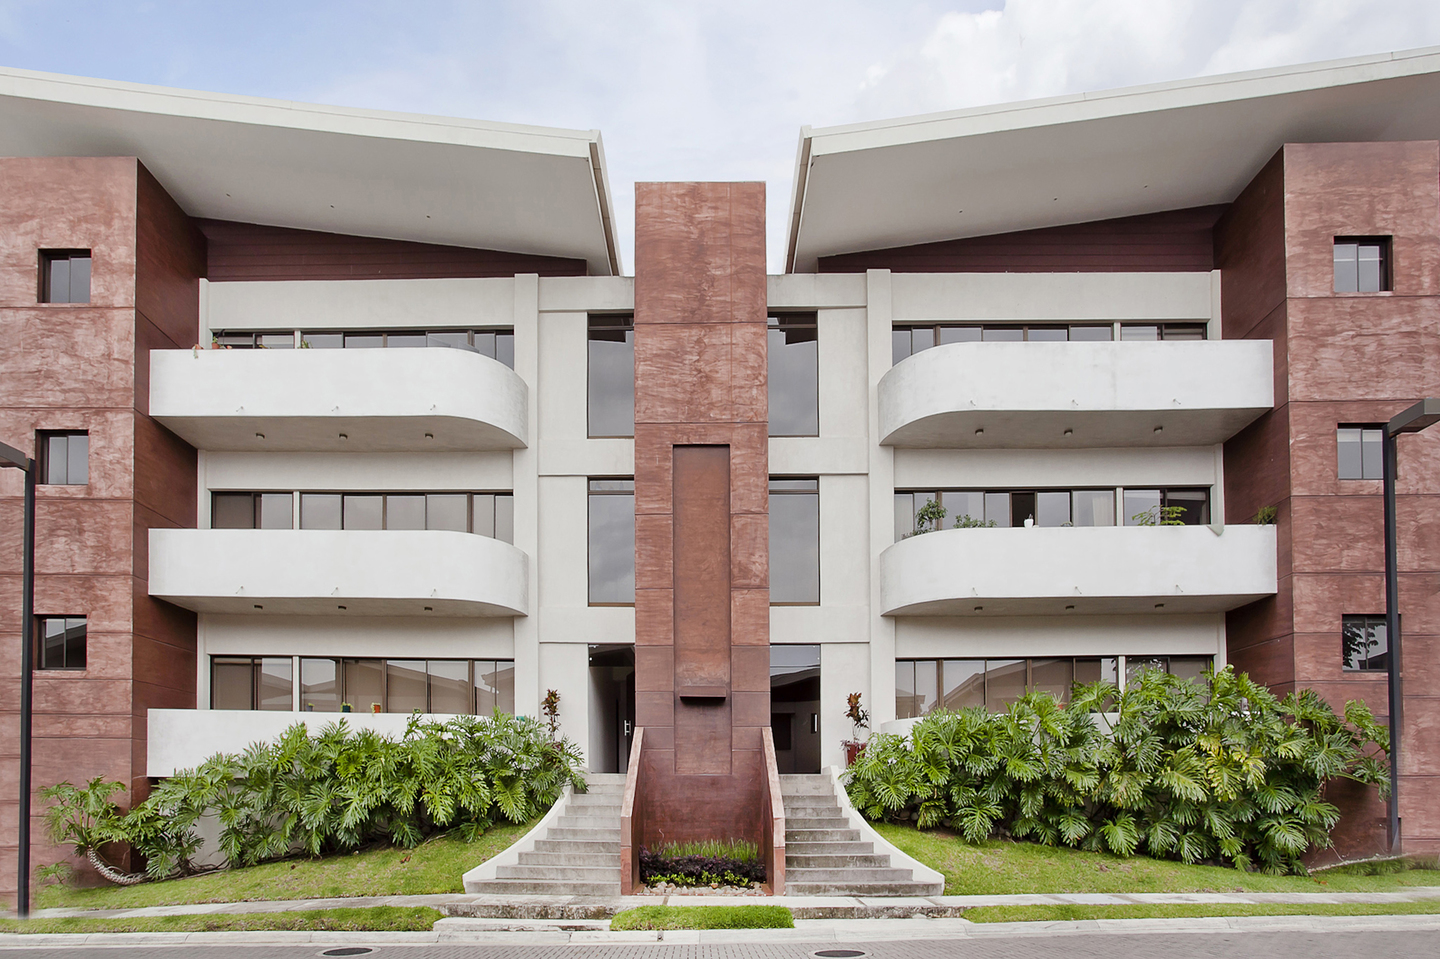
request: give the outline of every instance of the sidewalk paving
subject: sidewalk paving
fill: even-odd
[[[649,944],[682,945],[688,944],[847,943],[863,949],[862,943],[900,943],[927,940],[980,940],[1060,937],[1082,935],[1193,934],[1281,932],[1402,932],[1440,935],[1440,915],[1401,916],[1311,916],[1096,920],[1055,922],[973,923],[963,919],[849,920],[798,920],[794,930],[674,930],[661,932],[612,932],[595,929],[567,929],[559,922],[549,929],[528,931],[501,928],[496,920],[445,919],[431,932],[393,933],[337,932],[237,932],[193,933],[0,935],[0,951],[9,948],[184,946],[233,944],[291,946],[307,944],[413,946],[460,942],[518,946],[593,946]]]
[[[1402,891],[1371,893],[1156,893],[1050,894],[894,898],[817,897],[637,896],[599,899],[561,896],[487,896],[467,894],[361,897],[172,905],[113,910],[45,909],[33,912],[35,918],[85,917],[92,918],[130,918],[184,915],[247,914],[383,906],[429,906],[460,920],[521,920],[601,923],[621,910],[644,905],[710,906],[719,905],[782,905],[799,920],[892,920],[923,916],[931,919],[960,918],[966,909],[988,906],[1170,904],[1389,904],[1440,899],[1440,886],[1414,886]]]

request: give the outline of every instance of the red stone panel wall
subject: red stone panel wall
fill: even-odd
[[[82,486],[40,486],[37,496],[36,614],[87,616],[87,667],[77,672],[40,671],[35,677],[34,782],[37,786],[104,775],[143,793],[145,784],[143,715],[147,705],[194,705],[194,617],[147,597],[145,542],[149,526],[195,524],[195,452],[142,413],[148,383],[136,361],[152,346],[192,345],[198,334],[197,264],[203,265],[203,248],[175,204],[134,158],[0,159],[0,292],[0,440],[33,454],[37,429],[89,430],[89,484]],[[0,470],[0,819],[0,896],[14,894],[19,664],[22,508],[20,475]],[[39,249],[91,249],[91,302],[83,305],[37,303]],[[43,842],[37,801],[32,829],[36,867],[64,854]]]
[[[1387,712],[1384,674],[1342,670],[1340,625],[1342,614],[1384,612],[1381,481],[1337,479],[1336,424],[1383,422],[1418,399],[1440,393],[1440,143],[1288,144],[1217,226],[1217,265],[1221,268],[1225,335],[1274,337],[1277,347],[1277,408],[1226,446],[1227,521],[1242,522],[1268,501],[1280,506],[1282,595],[1231,614],[1228,626],[1231,660],[1282,691],[1298,686],[1316,689],[1338,707],[1347,699],[1364,699],[1381,717]],[[1399,552],[1406,698],[1402,757],[1401,812],[1407,851],[1440,850],[1440,700],[1433,681],[1440,670],[1440,538],[1433,518],[1440,507],[1440,436],[1426,433],[1400,438],[1398,494]],[[1392,236],[1393,290],[1377,294],[1336,294],[1333,290],[1333,245],[1335,236]],[[1384,842],[1384,806],[1362,791],[1350,790],[1347,819],[1337,834],[1340,855],[1377,851]],[[1284,207],[1277,238],[1276,195]],[[1283,244],[1283,265],[1276,260],[1276,240]]]
[[[768,473],[764,184],[637,184],[636,215],[636,723],[646,729],[642,784],[647,844],[672,839],[759,838],[760,732],[769,722]]]

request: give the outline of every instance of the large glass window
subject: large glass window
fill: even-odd
[[[85,304],[90,302],[91,284],[91,252],[87,250],[46,250],[40,252],[40,277],[39,302],[62,304]]]
[[[37,436],[39,483],[43,485],[84,485],[88,483],[88,432],[76,431],[42,431]]]
[[[314,349],[437,348],[453,348],[481,354],[497,360],[514,369],[514,335],[511,329],[444,329],[440,330],[359,331],[303,331],[300,335],[301,348]],[[293,340],[293,334],[254,334],[228,332],[216,335],[216,345],[245,347],[244,336],[255,336],[254,346],[272,348],[280,345],[279,336]]]
[[[593,315],[589,317],[587,360],[587,401],[588,435],[592,437],[629,437],[634,435],[635,376],[634,361],[634,322],[632,316],[611,316]]]
[[[1123,323],[1121,327],[1120,338],[1125,341],[1136,340],[1195,341],[1208,339],[1208,326],[1204,323]]]
[[[497,711],[514,713],[514,671],[513,660],[369,659],[302,658],[301,663],[301,708],[306,711],[337,712],[347,703],[353,712],[426,713],[457,715],[490,715]]]
[[[1343,480],[1358,479],[1383,479],[1383,457],[1384,427],[1378,424],[1368,425],[1341,425],[1336,429],[1338,478]]]
[[[1124,526],[1205,525],[1210,522],[1209,499],[1209,490],[1204,488],[1183,489],[1127,489],[1123,490]]]
[[[47,616],[36,618],[37,649],[36,668],[44,670],[82,670],[86,668],[87,646],[87,621],[85,617],[70,617]]]
[[[589,602],[594,605],[633,604],[635,599],[635,535],[634,480],[628,479],[590,479],[589,484],[588,507],[588,566]]]
[[[820,603],[820,530],[818,478],[785,478],[771,477],[770,482],[769,509],[769,546],[770,600],[772,605],[796,605]]]
[[[1388,636],[1385,615],[1344,615],[1342,619],[1342,646],[1343,668],[1347,670],[1388,670]]]
[[[768,372],[769,436],[819,436],[817,318],[815,314],[787,314],[769,317],[767,350]]]
[[[211,527],[215,529],[289,529],[293,527],[293,493],[216,492],[212,494]]]
[[[229,349],[291,349],[295,347],[295,334],[290,331],[278,333],[244,332],[223,332],[217,331],[212,333],[213,344],[218,348]]]
[[[301,529],[354,530],[447,530],[478,533],[512,543],[514,537],[513,496],[510,492],[487,493],[306,493],[300,494]],[[212,522],[213,528],[231,528],[221,523],[243,526],[248,515],[245,497],[255,497],[256,521],[266,520],[273,513],[276,525],[253,528],[289,528],[288,518],[281,525],[281,517],[289,508],[291,494],[250,494],[216,493]]]
[[[1122,670],[1131,679],[1145,668],[1156,668],[1190,680],[1201,681],[1214,659],[1208,656],[1159,656],[1113,657],[1053,657],[998,659],[928,659],[895,661],[897,718],[917,718],[939,708],[955,711],[966,707],[981,707],[993,712],[1002,712],[1026,691],[1046,691],[1066,703],[1075,684],[1089,684],[1103,680],[1119,685]]]
[[[212,657],[211,694],[211,708],[220,709],[293,711],[292,661],[290,657]]]
[[[963,490],[897,491],[895,495],[895,536],[897,541],[910,536],[943,529],[983,526],[1005,527],[1024,526],[1027,519],[1042,527],[1086,526],[1115,526],[1115,492],[1111,489],[1096,490]],[[942,513],[928,504],[937,504]]]
[[[1334,242],[1334,292],[1377,292],[1390,290],[1390,237],[1353,238],[1337,237]]]
[[[1059,323],[1035,324],[908,324],[894,327],[892,333],[892,363],[897,363],[909,356],[935,346],[964,342],[1033,342],[1108,341],[1113,338],[1113,325],[1094,323],[1073,324]]]

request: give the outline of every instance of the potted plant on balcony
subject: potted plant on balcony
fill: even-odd
[[[862,692],[853,692],[847,698],[847,709],[845,715],[852,723],[852,739],[843,743],[846,759],[846,767],[850,766],[865,747],[866,742],[860,739],[861,729],[868,729],[869,713],[862,705]]]

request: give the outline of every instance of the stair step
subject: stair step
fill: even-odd
[[[849,885],[879,883],[913,883],[913,873],[907,869],[879,867],[805,868],[791,869],[787,860],[786,883],[843,883]]]
[[[850,868],[887,868],[890,861],[888,856],[869,853],[835,854],[793,854],[787,845],[786,866],[787,874],[797,869]]]
[[[562,826],[553,826],[548,829],[546,838],[550,840],[597,842],[609,842],[617,844],[617,852],[620,839],[620,828],[618,822],[611,828],[569,828]]]
[[[599,882],[618,881],[620,870],[618,861],[608,866],[557,866],[525,865],[497,866],[496,878],[503,880],[518,880]],[[832,877],[823,876],[816,879],[828,879]]]
[[[841,830],[851,828],[848,819],[838,815],[831,817],[793,817],[787,814],[786,819],[787,835],[790,830]]]
[[[856,842],[860,840],[860,831],[856,829],[841,828],[829,829],[791,829],[787,823],[786,834],[787,847],[791,841],[800,842]]]
[[[619,829],[619,817],[580,815],[571,815],[567,813],[555,823],[556,827],[568,829]]]
[[[827,802],[820,801],[818,797],[812,802],[809,797],[796,797],[795,799],[789,800],[784,804],[784,809],[787,816],[796,815],[802,816],[815,815],[842,815],[840,805],[833,801]]]
[[[618,838],[611,840],[583,840],[547,838],[535,840],[534,851],[542,853],[586,854],[612,854],[618,856],[620,851],[620,843]]]
[[[914,882],[868,883],[826,882],[791,882],[787,876],[785,893],[791,896],[838,896],[861,897],[922,897],[942,894],[939,885]]]
[[[518,854],[518,862],[523,865],[550,866],[590,866],[619,868],[618,851],[614,853],[582,853],[567,849],[559,852],[524,851]],[[831,864],[825,863],[816,863],[821,866]]]
[[[792,856],[825,855],[875,855],[873,842],[867,841],[847,841],[825,842],[791,841],[787,839],[786,846],[787,857]]]
[[[528,880],[505,880],[497,879],[476,883],[466,891],[477,894],[508,895],[535,895],[615,897],[620,896],[620,884],[618,879],[612,882],[579,882]]]

